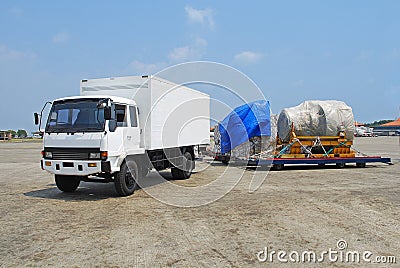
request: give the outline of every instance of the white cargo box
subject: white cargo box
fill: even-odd
[[[203,144],[209,144],[210,114],[210,96],[185,86],[181,86],[166,80],[153,76],[130,76],[128,77],[122,77],[82,80],[81,83],[81,95],[85,96],[98,95],[110,97],[115,96],[134,100],[139,110],[139,125],[141,129],[141,137],[140,146],[148,150]]]

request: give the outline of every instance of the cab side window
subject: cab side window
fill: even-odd
[[[116,118],[117,122],[117,127],[127,127],[127,121],[126,110],[126,106],[124,105],[115,105]]]
[[[137,117],[136,108],[135,106],[131,106],[129,107],[130,115],[131,127],[136,127],[138,126]]]

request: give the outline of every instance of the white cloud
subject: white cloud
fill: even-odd
[[[291,86],[295,87],[299,87],[303,85],[304,84],[304,80],[300,79],[300,80],[293,81],[291,84]]]
[[[205,39],[198,37],[194,40],[196,41],[194,42],[196,47],[200,48],[204,48],[204,49],[208,46],[208,42]]]
[[[185,46],[183,47],[174,48],[172,52],[169,53],[168,58],[172,61],[176,62],[185,61],[189,58],[197,55],[194,54],[197,54],[196,51],[195,51],[188,46]]]
[[[383,91],[383,96],[390,99],[395,100],[400,96],[399,91],[400,93],[400,85],[393,85]]]
[[[190,6],[186,6],[185,9],[189,22],[198,23],[202,25],[210,27],[212,30],[214,27],[214,21],[213,16],[214,12],[213,10],[208,8],[206,9],[196,9]]]
[[[178,47],[174,48],[168,55],[168,61],[159,62],[155,63],[146,63],[136,60],[132,61],[128,66],[124,72],[131,74],[151,75],[156,73],[160,71],[168,66],[172,64],[179,63],[191,60],[199,60],[203,55],[208,45],[207,41],[204,38],[197,37],[193,39],[192,44],[186,46]]]
[[[366,82],[369,84],[374,84],[375,82],[375,78],[371,77],[369,78],[368,78]]]
[[[7,11],[10,13],[15,17],[19,18],[20,17],[23,15],[23,10],[20,8],[15,7],[11,8]]]
[[[187,61],[196,60],[200,60],[204,54],[207,48],[208,43],[205,39],[198,37],[193,37],[191,44],[184,46],[173,48],[168,55],[168,60],[160,62],[154,63],[146,63],[136,60],[132,61],[128,66],[125,71],[130,74],[132,73],[145,75],[148,74],[154,74],[170,65]]]
[[[56,43],[62,43],[66,42],[70,39],[70,35],[66,32],[60,32],[53,36],[53,42]]]
[[[198,37],[194,40],[193,44],[181,47],[174,48],[169,54],[168,57],[170,61],[174,63],[187,61],[190,60],[200,60],[202,57],[208,45],[207,41],[204,39]]]
[[[262,54],[254,52],[248,51],[244,51],[234,56],[234,60],[240,63],[249,64],[255,63],[259,61],[262,57]]]
[[[374,52],[371,50],[364,50],[360,52],[356,58],[356,61],[362,61],[360,62],[366,61],[370,59],[374,56]]]
[[[391,57],[395,59],[400,58],[400,49],[398,48],[394,48],[396,49],[393,49],[391,53]]]
[[[25,52],[12,49],[7,47],[7,46],[0,44],[0,59],[15,60],[30,60],[36,57],[36,55],[30,52]]]
[[[146,75],[150,75],[154,74],[159,71],[160,71],[166,67],[167,65],[168,64],[164,62],[154,63],[145,63],[135,60],[130,63],[127,70],[129,73],[134,72],[134,74]]]
[[[326,59],[332,58],[333,55],[331,51],[327,51],[323,53],[322,56],[325,60]]]

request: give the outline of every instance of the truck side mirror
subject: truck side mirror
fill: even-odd
[[[111,108],[110,106],[106,106],[105,108],[104,106],[104,119],[106,120],[110,120],[112,117]]]
[[[39,123],[39,114],[35,112],[34,115],[34,121],[35,125],[38,125]]]
[[[109,128],[110,133],[111,132],[115,132],[115,131],[117,127],[117,121],[114,119],[109,119],[109,126],[108,124]]]

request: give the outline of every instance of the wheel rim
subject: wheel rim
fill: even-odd
[[[125,175],[125,183],[128,189],[131,190],[135,187],[136,183],[135,178],[132,176],[131,172],[127,172]]]

